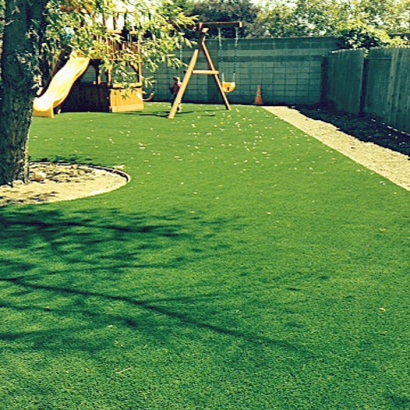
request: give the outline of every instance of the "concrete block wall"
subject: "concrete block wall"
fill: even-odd
[[[240,96],[245,104],[251,104],[254,100],[258,84],[262,86],[263,99],[266,104],[311,104],[320,102],[322,86],[322,64],[324,55],[330,50],[335,49],[336,45],[334,38],[285,38],[272,40],[251,40],[242,45],[240,60],[240,71],[243,83],[240,84]],[[235,96],[232,96],[232,101],[237,103]]]
[[[270,105],[315,104],[321,101],[323,81],[322,74],[322,66],[324,57],[328,52],[337,49],[336,39],[331,37],[314,37],[310,38],[252,39],[241,39],[235,50],[235,39],[223,40],[221,49],[217,40],[208,40],[207,44],[214,62],[227,81],[232,81],[235,72],[236,91],[228,94],[229,101],[234,104],[253,104],[259,84],[262,88],[264,103]],[[184,102],[209,103],[219,103],[221,100],[212,76],[193,75],[184,98]],[[171,96],[168,87],[172,84],[172,77],[177,75],[183,78],[185,71],[161,67],[156,74],[157,85],[156,92],[156,101],[169,101]],[[184,49],[182,55],[183,61],[188,64],[193,54],[193,49]],[[206,62],[202,56],[197,65],[198,70],[207,68]],[[143,73],[149,76],[151,73]]]

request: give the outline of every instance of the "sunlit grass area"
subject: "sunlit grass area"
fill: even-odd
[[[222,106],[187,105],[174,121],[166,118],[169,105],[151,104],[144,112],[124,114],[65,113],[52,120],[35,117],[30,140],[31,160],[58,160],[121,167],[133,178],[127,186],[111,193],[76,201],[1,209],[0,340],[1,353],[0,386],[1,409],[85,409],[90,410],[189,409],[405,409],[410,407],[409,320],[410,226],[409,193],[325,146],[258,107],[235,107],[229,112]]]

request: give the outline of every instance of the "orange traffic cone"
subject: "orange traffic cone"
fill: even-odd
[[[262,93],[262,89],[261,85],[258,85],[257,90],[257,94],[255,99],[254,104],[258,106],[262,106],[263,104]]]

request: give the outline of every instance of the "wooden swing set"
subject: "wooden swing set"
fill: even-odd
[[[225,106],[228,111],[231,108],[225,93],[232,92],[236,86],[234,78],[232,82],[224,82],[224,78],[221,80],[219,76],[220,72],[216,68],[212,59],[208,48],[206,44],[206,39],[210,28],[214,28],[218,29],[220,45],[221,43],[221,29],[226,28],[235,28],[236,34],[235,47],[237,47],[238,37],[238,30],[243,27],[243,22],[208,22],[206,23],[199,23],[195,29],[199,33],[198,44],[194,52],[186,71],[185,75],[178,93],[172,106],[168,118],[173,119],[175,116],[181,103],[193,74],[204,75],[209,75],[213,77],[223,100]],[[208,65],[208,69],[204,70],[195,69],[201,52],[203,53]]]

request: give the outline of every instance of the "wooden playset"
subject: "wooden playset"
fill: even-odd
[[[77,53],[72,53],[65,64],[55,73],[43,94],[34,100],[33,111],[34,116],[53,117],[55,112],[64,111],[87,111],[110,112],[137,111],[144,109],[143,94],[142,63],[132,67],[137,77],[137,82],[126,88],[122,84],[114,83],[111,72],[103,72],[101,59],[91,59],[82,56]],[[125,41],[119,44],[112,44],[113,51],[118,48],[127,49],[132,52],[139,53],[139,43],[131,41]]]
[[[221,28],[235,28],[236,32],[236,37],[235,50],[236,50],[238,38],[238,29],[243,27],[243,22],[208,22],[206,23],[199,23],[196,27],[198,34],[198,43],[187,69],[178,94],[175,99],[169,115],[170,119],[174,118],[182,101],[184,95],[191,79],[193,74],[202,75],[209,75],[213,77],[222,99],[227,110],[231,109],[226,93],[234,91],[236,87],[234,80],[231,82],[226,82],[220,79],[220,71],[216,68],[206,43],[206,39],[210,28],[217,28],[218,30],[220,42],[221,40]],[[204,54],[208,66],[208,70],[203,70],[195,69],[201,52]]]
[[[141,62],[128,68],[135,73],[136,80],[132,85],[127,87],[114,81],[112,73],[103,71],[103,61],[99,58],[88,58],[77,52],[73,52],[68,56],[62,51],[56,69],[42,94],[33,101],[33,115],[52,118],[56,112],[65,111],[88,111],[111,112],[136,111],[144,109],[142,66]],[[122,52],[140,54],[140,45],[136,38],[136,33],[125,29],[126,12],[119,12],[112,19],[112,31],[120,36],[122,41],[109,43],[110,52],[114,55]],[[61,6],[61,11],[70,13],[75,12],[83,12],[92,15],[94,10],[90,4],[86,1],[70,0],[65,6]],[[123,20],[122,27],[118,27],[117,22]]]
[[[52,118],[56,112],[64,111],[119,112],[144,110],[144,101],[152,101],[152,95],[144,99],[142,68],[141,62],[129,68],[134,70],[136,81],[130,88],[115,82],[111,72],[103,71],[103,61],[98,58],[91,59],[78,53],[71,53],[67,60],[51,79],[43,94],[36,98],[33,105],[33,115]],[[221,30],[225,28],[234,28],[236,33],[235,48],[235,64],[238,39],[238,30],[243,27],[243,22],[211,22],[197,24],[196,29],[198,33],[198,43],[187,69],[182,83],[169,114],[169,118],[174,118],[193,74],[211,75],[214,79],[226,108],[230,111],[230,105],[226,95],[236,89],[235,76],[231,82],[224,82],[224,72],[220,80],[220,72],[215,66],[206,44],[206,39],[210,28],[218,29],[220,47],[221,49]],[[139,42],[135,40],[137,33],[113,27],[115,31],[122,36],[122,41],[118,43],[113,43],[109,45],[112,49],[112,53],[124,52],[140,54],[141,50]],[[208,66],[207,70],[195,69],[201,52],[204,54]]]
[[[130,88],[126,88],[121,84],[114,82],[111,73],[103,71],[101,59],[91,59],[87,70],[79,81],[76,81],[64,105],[63,109],[67,111],[82,111],[113,112],[138,111],[144,109],[143,92],[142,63],[132,67],[136,74],[138,79]],[[112,44],[113,48],[120,47],[124,50],[127,49],[132,52],[137,53],[141,52],[140,51],[138,42],[129,41],[125,41],[120,44]]]

